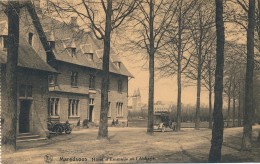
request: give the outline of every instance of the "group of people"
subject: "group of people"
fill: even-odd
[[[113,126],[120,124],[119,123],[118,119],[115,121],[113,118],[112,125]]]

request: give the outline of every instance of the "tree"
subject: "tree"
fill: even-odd
[[[130,42],[133,47],[143,50],[147,52],[149,60],[149,87],[148,110],[148,120],[147,133],[152,135],[153,131],[153,119],[154,97],[154,74],[155,56],[164,45],[163,39],[166,33],[169,28],[174,16],[176,12],[176,7],[180,1],[175,2],[166,0],[158,1],[151,0],[149,1],[143,1],[139,6],[137,11],[131,16],[132,22],[135,25],[131,26],[134,38],[130,38]]]
[[[227,74],[226,78],[225,79],[224,90],[224,94],[225,92],[228,98],[228,106],[227,121],[227,127],[231,127],[230,121],[231,119],[231,95],[232,87],[232,83],[234,72],[232,65],[233,65],[232,61],[227,62],[228,66],[227,65],[225,72],[226,70],[225,74]]]
[[[246,55],[246,46],[243,44],[239,44],[236,42],[228,42],[224,45],[226,46],[225,53],[226,51],[225,60],[225,66],[226,64],[225,71],[225,87],[224,92],[225,90],[226,95],[228,95],[228,101],[232,101],[230,100],[233,99],[233,121],[234,123],[235,115],[234,110],[236,107],[236,100],[238,100],[238,109],[237,114],[238,122],[238,126],[241,126],[242,110],[242,106],[244,102],[242,99],[244,92],[244,87],[242,87],[242,83],[243,85],[245,80],[245,76]],[[230,115],[231,107],[231,102],[229,102],[229,108],[228,106],[229,112],[229,120],[231,117],[231,113]],[[230,126],[230,121],[228,124],[229,128]]]
[[[214,12],[213,6],[211,6],[210,1],[202,1],[198,4],[198,8],[193,20],[189,28],[192,38],[192,44],[194,49],[191,61],[189,67],[185,73],[186,76],[191,79],[196,81],[197,92],[196,107],[195,128],[195,129],[199,129],[200,119],[200,98],[203,75],[205,69],[203,69],[205,59],[209,54],[214,45],[215,38],[215,34],[213,30],[212,29],[214,20],[213,22],[212,16]]]
[[[246,74],[245,83],[244,112],[243,114],[244,118],[243,131],[242,146],[241,146],[243,150],[250,150],[251,148],[252,130],[252,123],[254,116],[254,97],[253,90],[254,68],[254,61],[255,63],[254,48],[255,48],[259,50],[259,41],[260,37],[259,32],[260,27],[259,25],[259,6],[259,0],[257,1],[258,7],[258,14],[256,11],[255,13],[256,7],[256,1],[242,1],[238,0],[234,2],[241,8],[242,12],[241,12],[235,15],[239,15],[238,16],[234,18],[234,22],[240,25],[246,30],[247,34],[247,55]],[[255,33],[256,31],[258,35],[258,42],[256,37],[254,37]],[[255,41],[256,39],[256,43],[255,45]]]
[[[223,0],[215,0],[216,10],[216,15],[215,19],[216,23],[217,43],[216,52],[216,62],[215,81],[215,85],[214,89],[215,97],[214,105],[213,118],[213,124],[212,133],[211,146],[208,161],[211,162],[220,162],[221,160],[221,151],[223,140],[223,129],[224,127],[222,109],[223,101],[222,97],[223,91],[223,77],[224,57],[224,53],[225,35],[224,31],[223,10]]]
[[[179,131],[181,127],[181,103],[182,79],[182,75],[189,64],[192,54],[193,53],[189,53],[191,46],[191,37],[188,33],[188,27],[193,18],[197,8],[194,9],[193,7],[196,6],[197,0],[191,1],[180,0],[179,5],[177,6],[175,18],[167,32],[167,36],[165,39],[164,50],[160,52],[160,65],[159,69],[163,76],[172,76],[177,74],[177,84],[178,88],[177,105],[177,121],[176,130]]]
[[[133,0],[129,1],[123,0],[119,1],[115,0],[108,0],[105,2],[104,0],[100,0],[100,2],[92,1],[81,0],[81,2],[73,5],[71,1],[63,1],[61,4],[50,1],[50,2],[54,7],[58,14],[62,14],[62,12],[73,13],[79,16],[93,32],[97,39],[103,40],[104,48],[103,54],[102,75],[101,100],[101,104],[100,117],[99,127],[98,138],[108,138],[108,121],[107,117],[109,105],[108,107],[108,97],[109,75],[109,62],[110,58],[111,36],[111,32],[118,27],[123,23],[127,16],[135,10],[139,4],[139,0]],[[95,15],[97,15],[103,11],[104,15],[100,14],[99,17]]]
[[[18,58],[19,36],[19,23],[20,7],[20,3],[17,1],[8,1],[8,4],[0,3],[6,7],[5,12],[8,18],[8,39],[7,52],[6,75],[5,74],[6,78],[7,100],[7,106],[6,111],[2,111],[2,151],[5,152],[14,152],[16,149],[16,140],[17,118],[17,68]]]
[[[209,113],[208,117],[209,121],[209,128],[212,129],[212,93],[214,85],[214,76],[215,66],[216,68],[212,50],[211,49],[206,57],[205,62],[205,67],[204,67],[206,71],[202,74],[202,78],[203,80],[202,84],[209,92]],[[212,49],[215,48],[215,43],[212,47]]]
[[[231,127],[231,119],[233,123],[233,127],[235,126],[236,106],[236,101],[238,93],[238,89],[240,88],[237,88],[239,81],[239,77],[240,79],[242,75],[240,73],[239,66],[243,65],[243,59],[241,56],[244,54],[238,51],[240,50],[234,51],[233,49],[237,48],[235,47],[231,47],[234,45],[232,44],[226,44],[229,50],[224,51],[226,52],[225,65],[226,65],[225,70],[225,80],[224,78],[225,83],[224,87],[224,91],[228,98],[228,108],[227,127]],[[232,104],[232,109],[233,113],[231,118],[231,102]]]
[[[252,135],[252,125],[254,109],[253,104],[253,87],[254,67],[254,45],[255,15],[255,0],[249,0],[248,18],[247,39],[247,62],[246,71],[245,92],[245,100],[244,119],[243,132],[242,145],[242,149],[245,150],[249,150],[251,149]]]

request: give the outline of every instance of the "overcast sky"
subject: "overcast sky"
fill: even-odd
[[[145,59],[141,60],[141,56],[137,57],[135,53],[127,52],[122,53],[127,53],[121,56],[121,58],[129,70],[134,76],[135,78],[129,80],[129,96],[133,95],[134,90],[138,88],[140,89],[142,103],[148,104],[148,88],[149,74],[147,64],[147,60]],[[177,101],[177,76],[172,76],[174,77],[161,79],[155,78],[155,101],[171,102],[176,103]],[[196,105],[196,86],[184,86],[182,89],[182,103],[187,104]],[[230,30],[235,28],[239,29],[240,27],[235,25],[227,24],[225,26],[226,32],[226,40],[237,40],[239,37],[239,43],[245,43],[246,39],[245,34],[239,33],[241,34],[234,34],[227,32]],[[208,106],[208,91],[202,87],[201,96],[201,104]],[[182,76],[182,81],[184,81],[184,75]],[[212,104],[214,100],[214,97],[212,97]],[[224,105],[226,104],[224,98]],[[155,75],[158,76],[158,73]],[[148,54],[143,54],[146,55]]]

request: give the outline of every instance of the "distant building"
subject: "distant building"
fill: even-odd
[[[154,114],[157,115],[164,113],[166,113],[170,112],[170,105],[163,104],[161,101],[157,101],[154,105]]]
[[[137,103],[140,102],[138,98],[139,98],[138,94],[138,90],[137,89],[134,93],[135,96],[131,96],[130,99],[132,101],[132,105],[128,106],[128,110],[133,111],[148,111],[148,106],[147,104]],[[165,104],[161,101],[156,101],[158,102],[154,103],[154,114],[158,115],[158,114],[160,115],[162,113],[166,113],[170,112],[171,108],[171,105],[167,104]]]
[[[142,107],[141,98],[141,96],[139,88],[135,90],[132,96],[129,96],[128,101],[129,107],[128,105],[128,110],[133,111],[140,111]]]

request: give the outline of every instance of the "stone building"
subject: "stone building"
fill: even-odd
[[[46,29],[46,34],[54,53],[55,59],[48,63],[60,73],[49,77],[49,90],[50,94],[49,101],[49,118],[52,120],[63,122],[67,120],[72,123],[81,123],[86,119],[97,124],[99,123],[100,116],[101,100],[102,63],[103,51],[103,42],[96,39],[92,33],[85,31],[78,26],[76,17],[72,17],[70,22],[67,24],[47,17],[42,21],[43,25]],[[111,124],[113,120],[117,120],[121,123],[127,123],[127,107],[128,85],[128,78],[132,76],[121,61],[117,52],[112,48],[110,52],[110,67],[109,100],[108,122]],[[49,22],[53,23],[48,28]]]
[[[33,134],[38,134],[45,138],[47,129],[47,120],[64,122],[68,120],[71,123],[76,124],[80,122],[81,126],[84,119],[99,124],[101,103],[101,90],[103,42],[96,39],[92,33],[82,30],[77,23],[77,17],[72,17],[70,23],[66,23],[55,20],[41,12],[39,4],[36,5],[37,13],[50,47],[51,47],[54,55],[51,60],[47,60],[50,56],[47,55],[30,16],[26,8],[22,8],[20,12],[20,29],[19,60],[18,64],[19,68],[18,75],[18,133],[29,132]],[[127,107],[128,85],[128,78],[132,76],[121,61],[115,48],[111,49],[110,67],[109,104],[108,120],[110,124],[113,120],[117,120],[121,123],[127,123]],[[6,100],[4,96],[7,92],[3,86],[5,85],[5,74],[6,52],[5,44],[7,33],[7,18],[4,13],[0,13],[0,28],[2,28],[0,36],[2,49],[0,50],[1,76],[0,86],[1,92],[1,109],[6,108]]]
[[[31,133],[40,135],[42,137],[46,137],[47,121],[47,114],[46,110],[48,105],[47,98],[48,100],[48,75],[56,72],[56,70],[43,61],[30,45],[20,36],[20,41],[18,55],[18,68],[17,85],[18,89],[17,96],[17,110],[18,114],[17,129],[17,133],[26,133],[31,132]],[[6,50],[3,45],[1,45],[0,56],[0,71],[1,77],[0,81],[1,95],[1,112],[6,111],[7,105],[7,92],[6,87],[6,67],[7,55]],[[1,121],[4,123],[4,120]]]
[[[165,113],[169,113],[170,111],[170,105],[164,104],[160,101],[156,101],[158,102],[154,103],[154,112],[155,116],[157,114]]]

